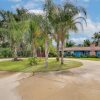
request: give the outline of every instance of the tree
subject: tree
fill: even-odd
[[[74,42],[70,40],[71,41],[67,41],[66,43],[66,47],[71,47],[75,46],[75,42]]]
[[[37,49],[36,51],[38,44],[37,40],[40,39],[37,37],[39,37],[41,33],[39,24],[40,20],[39,22],[40,18],[40,17],[35,15],[34,14],[30,20],[29,31],[29,35],[28,33],[30,40],[30,42],[32,46],[32,55],[35,57],[37,57]]]
[[[89,47],[91,43],[90,40],[86,39],[88,40],[84,40],[83,44],[85,47]]]
[[[77,6],[72,3],[66,2],[64,5],[60,6],[59,6],[55,4],[54,3],[52,0],[46,0],[45,8],[46,10],[48,19],[49,19],[53,26],[55,39],[57,42],[57,53],[58,57],[57,57],[59,61],[59,44],[61,41],[61,64],[63,64],[64,47],[65,38],[66,36],[66,32],[68,35],[69,31],[76,31],[74,32],[78,31],[77,24],[80,24],[82,27],[83,28],[81,21],[84,20],[86,23],[84,16],[82,15],[86,15],[86,13],[84,9],[85,8],[79,7]],[[78,17],[78,16],[81,12],[82,16]]]
[[[0,28],[1,31],[6,33],[7,36],[10,41],[11,46],[13,53],[14,60],[18,60],[17,57],[18,59],[17,53],[18,47],[18,43],[19,45],[21,41],[24,33],[26,32],[28,27],[28,23],[29,21],[24,20],[26,21],[23,20],[17,21],[14,14],[10,12],[6,11],[8,12],[4,11],[2,12],[1,13],[3,17],[2,16],[3,20],[3,23],[2,28]]]
[[[92,38],[98,47],[99,45],[100,47],[100,32],[96,32],[98,33],[94,33],[94,36]]]
[[[48,46],[49,40],[51,33],[52,29],[49,21],[47,17],[48,16],[43,16],[45,17],[41,17],[41,23],[40,21],[41,31],[45,41],[45,66],[47,69],[48,65],[48,54],[49,50],[48,52]]]
[[[56,58],[58,62],[60,57],[59,49],[60,41],[60,36],[59,38],[60,30],[59,32],[60,27],[57,16],[58,16],[58,9],[56,4],[53,4],[55,3],[51,0],[46,0],[44,8],[47,16],[49,20],[52,25],[53,29],[54,33],[53,31],[54,35],[53,33],[53,38],[54,38],[57,44],[56,50],[57,52],[57,58]]]
[[[75,17],[79,15],[78,14],[82,13],[82,16],[84,14],[85,16],[86,14],[86,13],[84,9],[80,7],[75,6],[74,4],[70,3],[66,2],[68,3],[65,3],[62,7],[58,7],[58,11],[59,9],[58,14],[58,21],[60,25],[60,34],[61,48],[61,64],[65,63],[64,62],[63,58],[64,54],[64,45],[66,32],[68,35],[69,31],[72,31],[77,32],[78,30],[77,24],[80,24],[83,28],[81,21],[79,20],[84,20],[86,22],[84,17],[83,16],[80,17]]]

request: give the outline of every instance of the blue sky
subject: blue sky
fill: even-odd
[[[87,26],[84,25],[84,31],[82,31],[79,27],[80,32],[79,30],[79,33],[71,33],[71,40],[75,41],[77,43],[83,43],[81,42],[85,39],[89,39],[92,36],[94,32],[96,32],[100,31],[100,0],[77,0],[77,4],[81,5],[86,8],[87,14],[88,14],[87,21]],[[32,12],[32,11],[38,13],[42,13],[42,10],[41,9],[44,2],[44,0],[0,0],[0,9],[8,10],[12,11],[16,11],[14,10],[18,7],[22,7],[22,6],[26,8]],[[66,0],[53,0],[57,3],[60,4],[64,2]]]

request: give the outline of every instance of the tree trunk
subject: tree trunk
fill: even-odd
[[[33,57],[37,57],[37,51],[35,47],[33,47]]]
[[[35,46],[34,40],[33,38],[32,45],[32,57],[37,57],[37,52]]]
[[[61,65],[65,64],[64,63],[64,41],[62,41],[61,44]]]
[[[15,44],[13,50],[13,55],[14,61],[18,61],[17,50],[17,48]]]
[[[59,63],[60,57],[59,46],[59,41],[57,39],[57,60]]]
[[[45,42],[45,66],[47,69],[48,65],[48,39],[46,39]]]
[[[40,46],[40,58],[42,58],[42,51]]]

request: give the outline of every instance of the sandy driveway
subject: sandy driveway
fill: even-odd
[[[10,76],[6,77],[0,79],[0,100],[100,100],[100,62],[98,61],[94,61],[80,60],[84,65],[80,68],[71,69],[71,70],[60,72],[41,73],[39,73],[32,77],[24,79],[20,81],[14,81],[18,79],[19,79],[20,75],[22,78],[23,74],[17,73]],[[15,87],[18,86],[18,87],[15,91]]]

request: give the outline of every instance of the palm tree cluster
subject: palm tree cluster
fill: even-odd
[[[31,52],[32,56],[37,57],[37,49],[40,49],[44,48],[45,54],[45,65],[47,68],[48,64],[48,61],[49,45],[50,40],[55,40],[57,45],[56,48],[58,49],[56,50],[57,56],[57,61],[60,61],[61,61],[61,64],[64,64],[64,49],[65,41],[67,41],[66,35],[73,31],[73,32],[77,32],[78,30],[78,26],[80,25],[83,29],[82,21],[86,22],[86,12],[84,8],[76,5],[74,3],[70,2],[66,2],[62,5],[58,5],[51,0],[45,0],[44,9],[44,14],[43,15],[39,15],[33,14],[28,13],[28,10],[24,9],[25,8],[18,9],[17,8],[16,13],[14,13],[7,11],[1,10],[0,13],[0,36],[6,36],[10,43],[11,49],[13,52],[13,56],[16,61],[18,57],[17,52],[20,46],[23,47],[21,44],[29,44],[25,47],[30,46],[31,48]],[[60,56],[61,56],[61,60],[60,60]],[[59,52],[60,51],[62,52]]]
[[[88,47],[93,43],[95,43],[96,46],[100,46],[100,32],[95,32],[91,38],[92,39],[88,39],[84,40],[83,44],[81,44],[81,46]]]
[[[92,36],[93,42],[95,42],[96,46],[100,46],[100,32],[96,32],[95,34],[94,32],[93,38]]]

